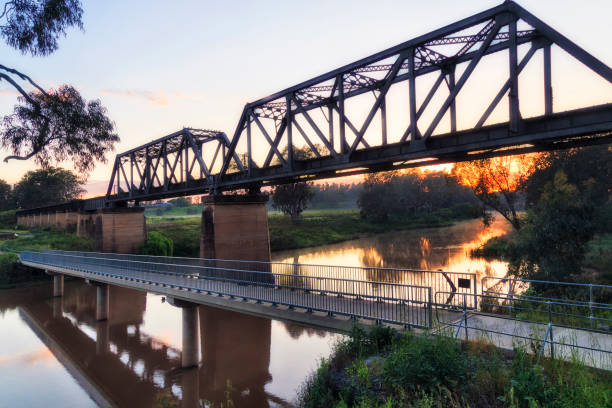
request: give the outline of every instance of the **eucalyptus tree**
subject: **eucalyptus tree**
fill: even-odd
[[[38,165],[45,167],[69,159],[73,161],[76,169],[83,175],[93,169],[95,160],[105,162],[105,154],[111,150],[120,137],[114,132],[114,123],[108,118],[106,110],[99,100],[86,101],[72,85],[62,85],[55,89],[45,89],[24,73],[0,62],[0,82],[4,81],[14,88],[19,95],[13,111],[0,119],[0,146],[12,152],[3,161],[33,159]],[[83,28],[82,18],[83,12],[80,0],[14,0],[5,2],[0,15],[0,34],[8,46],[32,56],[46,56],[57,50],[59,38],[66,35],[66,30],[71,27]]]

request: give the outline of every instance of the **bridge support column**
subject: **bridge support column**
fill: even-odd
[[[202,217],[202,225],[200,247],[200,257],[210,259],[248,260],[270,262],[270,248],[267,212],[265,205],[268,199],[266,195],[221,195],[204,197],[202,201],[205,205]]]
[[[102,355],[106,354],[109,349],[109,325],[108,321],[99,321],[96,325],[96,355]]]
[[[146,223],[144,213],[144,208],[137,207],[124,208],[108,208],[100,209],[94,212],[83,212],[78,215],[77,236],[93,238],[94,242],[94,247],[95,251],[121,253],[134,253],[138,246],[144,242],[145,238]]]
[[[52,276],[54,281],[53,290],[53,296],[56,297],[62,297],[64,293],[64,275],[62,274],[56,274]]]
[[[109,285],[105,284],[101,284],[97,283],[96,286],[96,320],[100,321],[107,320],[109,315]]]
[[[182,309],[182,347],[181,364],[182,368],[189,368],[197,366],[199,363],[199,333],[198,310],[198,306],[197,304],[173,298],[168,298],[168,303],[173,305]]]

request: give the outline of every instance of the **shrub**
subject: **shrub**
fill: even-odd
[[[429,393],[438,392],[442,389],[449,390],[456,390],[465,386],[471,377],[467,354],[462,350],[461,345],[452,338],[440,335],[431,337],[421,336],[405,336],[403,340],[389,355],[384,363],[382,375],[386,383],[397,393],[408,392],[416,396],[423,391]]]
[[[9,211],[4,211],[0,212],[0,228],[14,228],[17,222],[16,211],[14,210],[7,210]]]
[[[172,239],[166,236],[161,233],[156,231],[148,232],[145,242],[139,247],[139,253],[144,255],[165,256],[173,256],[174,246]]]

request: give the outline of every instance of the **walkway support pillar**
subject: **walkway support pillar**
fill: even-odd
[[[62,274],[56,274],[52,276],[54,281],[53,288],[53,296],[56,297],[62,297],[64,293],[64,275]]]
[[[250,194],[248,195],[222,195],[206,196],[201,200],[205,206],[202,217],[202,225],[200,247],[200,258],[211,259],[248,260],[270,262],[270,246],[268,222],[266,205],[269,196],[261,194]]]
[[[173,298],[168,298],[168,303],[173,305],[182,309],[182,344],[181,367],[184,368],[189,368],[198,366],[199,362],[199,333],[198,310],[198,305],[194,303],[189,302]]]
[[[96,320],[99,321],[107,320],[109,315],[109,285],[105,284],[96,284]]]

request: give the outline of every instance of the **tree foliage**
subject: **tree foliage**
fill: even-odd
[[[34,158],[39,165],[46,167],[55,162],[72,159],[77,170],[82,173],[86,173],[92,169],[96,160],[105,161],[105,155],[119,139],[114,132],[114,124],[107,116],[106,110],[98,99],[87,103],[73,86],[63,85],[57,89],[46,91],[28,76],[17,70],[0,64],[0,81],[4,80],[17,90],[20,95],[12,114],[6,116],[1,120],[0,131],[0,146],[9,149],[13,154],[4,159],[5,162],[12,159],[27,160]],[[58,39],[66,34],[66,29],[73,26],[82,28],[82,10],[80,0],[14,0],[5,2],[0,17],[0,33],[8,45],[20,51],[34,55],[49,55],[58,48]],[[23,84],[33,88],[32,92],[24,89]]]
[[[308,203],[312,198],[314,194],[312,188],[312,183],[304,182],[294,183],[277,186],[272,193],[272,207],[281,211],[286,214],[290,215],[291,219],[294,224],[298,222],[300,214],[307,208]]]
[[[564,172],[558,171],[552,180],[543,187],[541,195],[537,203],[528,211],[524,225],[515,240],[514,254],[510,270],[512,274],[531,279],[538,279],[560,281],[572,281],[572,275],[580,275],[581,265],[585,255],[587,242],[591,239],[595,230],[595,225],[593,221],[593,203],[588,194],[582,194],[575,185],[569,183],[567,177]]]
[[[452,173],[460,183],[471,188],[478,199],[485,205],[495,210],[508,220],[515,230],[520,230],[519,204],[524,191],[526,181],[533,171],[537,155],[520,155],[476,160],[467,162],[455,163]]]
[[[358,204],[362,217],[379,221],[383,221],[396,214],[406,214],[415,215],[425,213],[444,208],[449,208],[456,204],[463,203],[475,204],[476,200],[468,188],[460,185],[456,179],[440,172],[422,173],[418,170],[413,170],[403,173],[389,172],[374,173],[367,176],[358,197]]]
[[[11,186],[4,180],[0,179],[0,211],[5,211],[14,208],[15,204],[14,205],[13,192]]]
[[[31,92],[30,99],[19,97],[21,105],[16,105],[13,114],[5,116],[0,127],[0,139],[3,147],[10,149],[15,154],[4,158],[5,163],[12,159],[27,160],[33,157],[37,163],[43,167],[47,167],[55,161],[61,161],[71,158],[77,170],[84,174],[93,169],[94,161],[105,161],[105,155],[120,138],[113,132],[114,124],[106,115],[106,110],[101,104],[99,100],[86,102],[75,88],[63,84],[60,88],[49,93]]]
[[[0,15],[0,32],[8,45],[25,53],[29,53],[33,55],[47,55],[58,49],[58,37],[66,35],[66,29],[70,27],[75,26],[82,29],[82,16],[83,12],[80,0],[15,0],[6,2]]]
[[[27,172],[15,186],[13,192],[16,203],[19,208],[26,208],[37,207],[56,204],[74,199],[79,198],[84,191],[83,186],[84,182],[77,177],[73,172],[60,168],[51,167],[44,169],[36,170]]]

